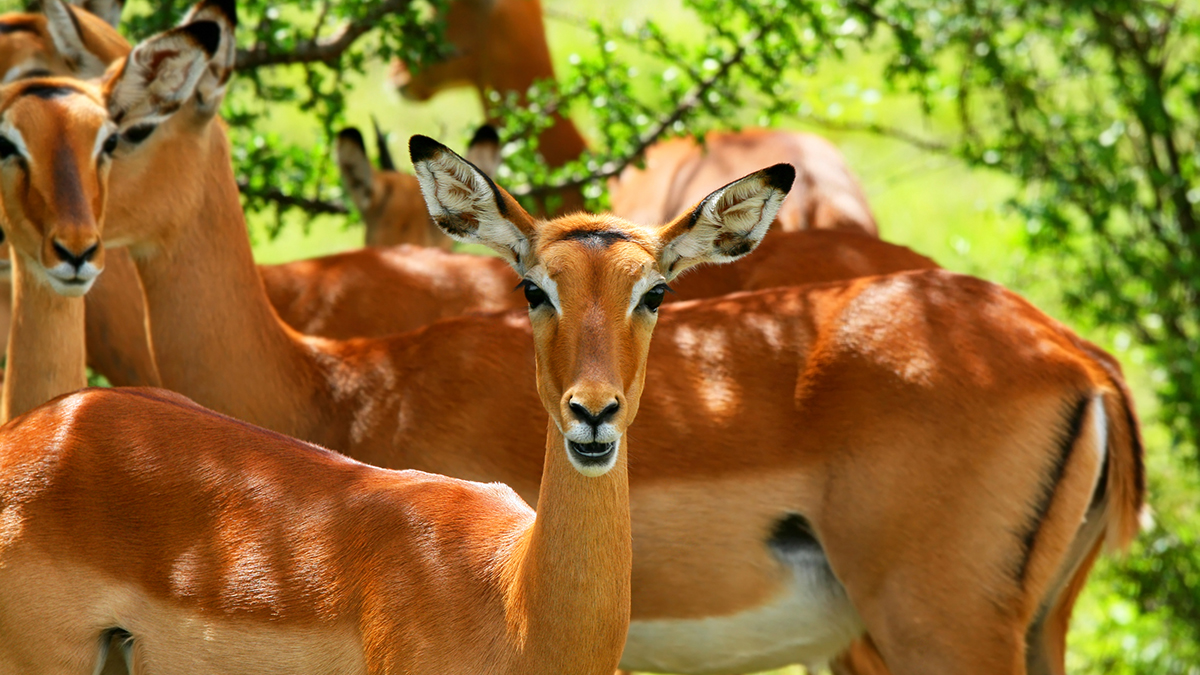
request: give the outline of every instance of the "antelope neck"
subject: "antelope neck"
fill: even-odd
[[[10,329],[0,417],[4,422],[55,397],[87,386],[83,298],[61,296],[31,269],[36,264],[15,251],[11,255],[13,284],[13,314]]]

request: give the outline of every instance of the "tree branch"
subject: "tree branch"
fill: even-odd
[[[536,186],[523,186],[511,192],[515,196],[545,196],[570,188],[577,188],[594,181],[616,176],[640,158],[650,146],[659,141],[677,121],[702,102],[705,94],[719,84],[729,71],[744,59],[750,47],[768,30],[770,26],[763,26],[748,33],[738,44],[734,51],[720,62],[719,66],[710,76],[699,81],[680,101],[668,116],[662,119],[647,133],[639,137],[633,151],[620,158],[607,161],[596,170],[585,176],[565,181]]]
[[[240,192],[250,198],[264,200],[286,209],[297,208],[311,215],[348,215],[348,209],[340,203],[291,195],[285,193],[277,188],[256,189],[242,181],[238,181],[238,187]]]
[[[315,38],[302,41],[293,49],[286,52],[276,52],[263,45],[257,45],[250,49],[239,49],[236,61],[236,71],[244,72],[262,67],[316,62],[331,63],[335,61],[358,39],[371,30],[384,16],[407,9],[412,0],[385,0],[378,5],[341,28],[334,36],[323,40]]]
[[[950,155],[954,154],[951,147],[943,142],[921,137],[899,128],[884,125],[876,123],[857,121],[839,121],[816,115],[810,114],[799,116],[800,120],[826,130],[844,132],[863,132],[899,140],[922,150]]]

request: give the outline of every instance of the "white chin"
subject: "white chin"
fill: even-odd
[[[89,279],[80,283],[76,282],[72,283],[65,282],[51,275],[47,277],[52,289],[59,294],[68,297],[82,297],[88,292],[95,282],[95,278]]]
[[[615,466],[619,453],[619,436],[618,439],[610,443],[576,443],[568,440],[564,442],[565,450],[572,465],[583,475],[589,477],[597,477],[602,476],[608,472]]]

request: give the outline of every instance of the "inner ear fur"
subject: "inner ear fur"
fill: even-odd
[[[71,3],[77,5],[106,22],[110,26],[116,28],[119,24],[124,5],[123,0],[81,0],[83,1]]]
[[[410,152],[415,172],[431,218],[447,235],[459,241],[483,244],[493,249],[508,261],[522,275],[531,265],[533,242],[536,238],[536,222],[512,196],[495,184],[484,172],[443,145],[427,137],[414,135],[410,141]]]
[[[221,28],[211,20],[186,25],[158,34],[137,45],[126,59],[105,84],[104,90],[110,116],[119,125],[124,128],[134,123],[147,121],[160,122],[175,112],[194,94],[196,85],[220,43]]]
[[[94,52],[95,46],[90,44],[86,32],[96,26],[91,22],[102,23],[95,17],[88,17],[86,13],[69,6],[62,0],[46,0],[43,9],[46,20],[47,31],[58,54],[71,70],[74,76],[84,80],[104,74],[109,61]]]
[[[659,257],[660,269],[669,280],[692,266],[705,263],[727,263],[742,257],[754,250],[765,236],[795,180],[795,169],[791,164],[781,163],[734,181],[710,194],[688,212],[661,228],[659,235],[662,246]]]
[[[235,0],[201,0],[189,10],[180,24],[181,26],[208,21],[216,23],[220,29],[219,43],[208,64],[206,71],[196,83],[194,99],[197,113],[203,116],[211,116],[216,114],[224,97],[227,83],[231,78],[235,67],[237,50],[236,43],[236,29],[238,22]]]

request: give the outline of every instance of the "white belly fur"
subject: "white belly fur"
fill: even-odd
[[[688,675],[731,675],[775,669],[795,664],[821,664],[836,656],[864,631],[862,622],[839,583],[824,568],[812,565],[811,559],[805,564],[790,566],[790,578],[783,591],[769,603],[735,615],[697,619],[667,619],[632,622],[621,662],[621,669],[651,672],[664,672]]]

